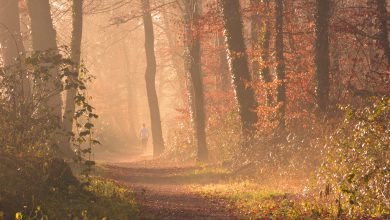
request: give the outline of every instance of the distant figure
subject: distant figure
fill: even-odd
[[[146,152],[146,148],[148,140],[149,134],[148,130],[145,125],[145,123],[143,123],[142,128],[140,130],[140,137],[143,151]]]

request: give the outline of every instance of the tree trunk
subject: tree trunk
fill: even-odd
[[[316,35],[315,44],[315,49],[316,87],[316,91],[317,107],[320,113],[326,113],[329,106],[329,85],[330,87],[329,76],[330,61],[329,52],[329,14],[330,0],[316,0],[315,25],[315,37]]]
[[[193,107],[192,117],[194,125],[195,131],[196,142],[198,151],[197,154],[197,160],[204,162],[208,160],[208,152],[206,140],[205,123],[204,94],[201,67],[201,48],[200,37],[197,31],[200,13],[200,5],[199,0],[189,0],[184,2],[185,4],[186,29],[187,37],[186,42],[188,49],[188,58],[187,56],[188,63],[188,70],[193,90]]]
[[[72,29],[71,50],[71,59],[73,63],[73,71],[75,74],[75,76],[69,76],[68,79],[71,82],[75,83],[78,77],[79,72],[80,68],[81,54],[81,48],[83,20],[83,0],[73,0],[72,13],[73,18],[72,23],[73,31]],[[72,134],[73,123],[73,119],[75,111],[75,98],[77,91],[75,88],[72,87],[67,90],[66,94],[65,113],[64,111],[63,126],[64,131],[67,135],[66,136],[70,137],[69,134]],[[71,149],[71,140],[69,137],[66,142],[66,148]]]
[[[265,8],[267,13],[265,21],[263,22],[264,26],[264,37],[261,46],[261,57],[263,64],[263,66],[261,70],[261,74],[262,80],[266,83],[271,83],[272,81],[272,77],[270,73],[269,60],[269,51],[271,32],[271,27],[270,29],[271,24],[270,19],[271,21],[270,15],[270,11],[269,0],[266,0],[264,4],[266,5]],[[272,91],[267,90],[266,93],[267,98],[266,103],[270,107],[273,101],[272,95]]]
[[[251,38],[252,54],[253,54],[252,61],[252,74],[253,78],[259,78],[260,72],[259,74],[260,67],[258,58],[255,54],[259,51],[260,45],[260,39],[259,35],[260,35],[261,20],[260,11],[259,13],[260,7],[260,1],[258,0],[251,0],[250,3],[252,12],[251,15]]]
[[[284,53],[283,30],[283,0],[275,0],[275,19],[276,37],[275,41],[276,59],[277,66],[276,67],[276,76],[278,81],[277,92],[277,104],[279,105],[278,112],[278,128],[279,132],[283,132],[285,129],[285,118],[286,100],[285,77],[285,66]]]
[[[164,150],[164,145],[162,133],[160,114],[159,106],[156,91],[155,85],[156,67],[156,63],[154,47],[154,34],[152,18],[150,10],[150,5],[149,0],[141,0],[142,5],[143,9],[143,16],[145,35],[145,49],[147,65],[145,75],[147,93],[150,113],[151,121],[151,126],[153,142],[153,155],[157,156],[161,155]]]
[[[22,39],[21,35],[20,26],[20,21],[19,14],[18,1],[0,0],[0,44],[2,45],[1,50],[3,61],[4,66],[11,66],[18,65],[19,68],[23,68],[24,64],[23,64],[25,56],[25,50]],[[31,90],[29,80],[23,71],[21,78],[22,82],[21,87],[17,87],[18,99],[19,104],[31,101]]]
[[[184,26],[184,30],[185,34],[184,41],[185,48],[184,49],[184,58],[185,80],[185,85],[188,99],[189,111],[191,119],[193,119],[195,114],[195,100],[194,102],[195,97],[194,90],[191,78],[191,75],[189,71],[192,61],[191,59],[192,59],[190,52],[190,48],[189,44],[192,40],[192,36],[193,34],[190,25],[188,25],[189,22],[193,12],[192,11],[188,11],[189,0],[183,0],[184,8],[184,20],[186,24]],[[196,140],[196,137],[192,137],[193,139],[195,138]]]
[[[251,84],[252,80],[249,70],[248,63],[248,57],[244,41],[243,32],[243,25],[239,0],[220,0],[223,13],[223,17],[225,32],[225,39],[227,44],[230,61],[230,67],[232,75],[236,97],[238,102],[242,128],[242,132],[244,140],[244,144],[248,144],[256,130],[256,124],[258,120],[256,109],[258,105],[255,96],[254,90]]]
[[[56,36],[56,32],[53,26],[51,15],[50,8],[49,0],[27,0],[28,8],[31,21],[32,46],[34,51],[57,50]]]
[[[28,9],[31,21],[31,25],[32,47],[35,52],[44,51],[50,51],[51,56],[55,56],[58,55],[58,50],[56,40],[56,32],[53,26],[51,15],[50,8],[49,0],[27,0]],[[45,92],[54,94],[46,101],[46,105],[52,110],[53,116],[57,118],[55,122],[60,126],[62,125],[62,101],[60,92],[63,88],[58,88],[58,84],[60,83],[59,72],[57,69],[50,70],[51,76],[46,84]],[[59,152],[60,156],[70,157],[74,154],[71,149],[66,146],[64,135],[55,135],[55,139],[54,141],[56,145],[59,145]],[[59,130],[58,133],[62,133]]]
[[[229,67],[226,50],[226,46],[224,37],[222,33],[218,33],[217,39],[218,43],[219,51],[219,60],[220,80],[220,86],[223,92],[224,91],[228,91],[231,80],[229,74]]]
[[[271,17],[270,13],[271,9],[269,5],[269,0],[265,0],[267,1],[264,1],[265,7],[265,18],[263,22],[264,35],[263,39],[261,43],[261,58],[263,65],[261,69],[261,77],[264,83],[271,83],[272,81],[272,77],[270,72],[269,63],[269,48],[271,36]],[[273,100],[272,95],[272,91],[271,91],[267,89],[266,94],[267,97],[266,102],[267,106],[271,106]]]
[[[387,4],[387,0],[375,0],[377,13],[377,17],[379,24],[379,31],[378,35],[379,41],[384,51],[384,53],[387,59],[387,66],[389,66],[390,64],[390,49],[388,31],[388,17]]]
[[[2,46],[1,49],[3,60],[4,66],[10,66],[16,64],[18,59],[22,60],[20,56],[23,56],[24,52],[25,52],[21,37],[20,28],[20,21],[19,16],[18,1],[0,0],[0,42]]]

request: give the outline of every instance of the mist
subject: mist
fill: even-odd
[[[292,1],[280,0],[0,0],[0,219],[249,219],[388,218],[390,205],[389,184],[389,102],[390,86],[389,6],[386,0],[333,1],[329,0]]]

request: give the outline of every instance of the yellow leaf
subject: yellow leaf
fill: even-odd
[[[23,216],[21,212],[17,212],[15,215],[15,220],[22,220]]]

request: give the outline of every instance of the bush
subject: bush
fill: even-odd
[[[337,202],[332,204],[336,207],[339,216],[346,214],[353,216],[382,216],[390,214],[390,193],[389,189],[390,179],[390,152],[389,148],[390,132],[390,116],[389,107],[390,101],[388,97],[373,100],[373,105],[357,110],[350,107],[344,108],[346,114],[344,123],[331,139],[329,144],[327,157],[319,173],[320,182],[325,189],[323,193]]]
[[[94,108],[88,103],[89,98],[86,93],[86,83],[90,82],[92,78],[84,67],[80,66],[80,73],[75,72],[74,64],[69,59],[51,50],[35,53],[14,65],[0,68],[0,184],[0,219],[48,219],[89,219],[92,215],[92,219],[115,216],[119,219],[131,219],[137,217],[135,205],[130,193],[116,185],[102,180],[98,181],[89,179],[82,183],[74,176],[70,167],[64,160],[55,157],[61,156],[74,157],[82,173],[87,178],[95,162],[84,158],[91,155],[93,146],[100,143],[93,138],[94,125],[92,121],[98,117],[94,112]],[[74,101],[75,106],[74,123],[75,132],[63,131],[62,116],[60,105],[61,93],[72,88],[76,90]],[[96,187],[107,184],[124,195],[118,198],[118,194],[102,194]],[[73,156],[71,150],[68,154],[59,151],[59,147],[69,144],[70,139],[76,152]],[[61,51],[64,55],[67,51]]]
[[[138,219],[138,208],[136,205],[133,192],[113,182],[97,178],[93,178],[89,179],[88,184],[79,182],[72,174],[68,165],[60,159],[52,159],[48,160],[44,158],[12,156],[2,154],[0,158],[0,219],[10,219],[15,218],[15,214],[22,219],[97,219]]]
[[[188,161],[195,160],[196,156],[196,147],[191,125],[191,122],[183,120],[176,125],[171,129],[167,139],[166,146],[163,157],[167,158],[176,162],[184,162]]]

